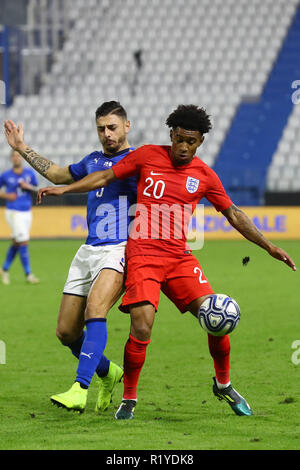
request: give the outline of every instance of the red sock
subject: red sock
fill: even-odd
[[[209,350],[212,357],[214,361],[214,366],[216,374],[216,377],[219,383],[224,384],[228,383],[230,380],[230,341],[228,335],[222,336],[213,336],[208,333],[208,338]]]
[[[140,373],[144,364],[146,356],[146,349],[150,341],[140,341],[135,338],[130,334],[125,346],[124,355],[124,376],[123,380],[124,384],[124,390],[123,399],[137,399],[137,387]]]

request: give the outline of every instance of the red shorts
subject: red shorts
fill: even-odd
[[[198,261],[192,254],[186,254],[179,257],[163,257],[147,255],[143,256],[133,256],[127,261],[126,284],[125,282],[126,290],[119,308],[122,312],[128,313],[130,305],[145,301],[147,301],[154,305],[155,309],[158,309],[160,290],[173,302],[182,313],[186,312],[189,304],[196,299],[202,296],[215,293],[206,278]]]

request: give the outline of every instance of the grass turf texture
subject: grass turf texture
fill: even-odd
[[[213,365],[208,351],[206,334],[190,314],[182,316],[162,294],[144,369],[141,374],[135,420],[119,422],[113,418],[122,396],[122,383],[117,388],[112,405],[100,416],[95,416],[94,409],[98,386],[93,378],[89,392],[86,412],[80,415],[54,407],[49,400],[51,394],[67,391],[75,377],[77,362],[68,349],[61,346],[55,336],[56,321],[63,286],[71,260],[80,242],[76,241],[31,241],[30,248],[33,270],[42,282],[38,285],[27,285],[19,261],[15,260],[11,273],[11,286],[0,285],[0,339],[6,343],[6,364],[0,364],[0,450],[82,449],[129,450],[175,450],[300,449],[299,377],[300,365],[292,364],[292,342],[300,339],[299,326],[299,272],[294,272],[256,246],[243,240],[224,242],[216,241],[206,242],[203,250],[195,252],[215,291],[232,295],[239,302],[242,314],[240,323],[231,336],[231,377],[233,385],[249,402],[255,412],[253,417],[236,417],[227,404],[219,401],[212,394]],[[117,363],[122,364],[123,348],[128,336],[129,316],[120,313],[116,305],[109,314],[107,356]],[[300,266],[300,243],[296,241],[278,242]],[[8,242],[0,242],[0,251],[2,259],[8,246]],[[248,266],[243,266],[242,259],[250,255]]]

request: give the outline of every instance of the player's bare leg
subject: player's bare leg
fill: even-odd
[[[141,303],[130,306],[130,317],[131,319],[130,334],[136,338],[137,340],[145,342],[150,340],[153,325],[155,317],[155,307],[151,303],[147,302],[141,302]]]
[[[123,281],[124,277],[123,274],[112,269],[103,269],[99,274],[97,278],[94,282],[90,290],[87,300],[85,315],[85,321],[94,318],[105,318],[112,307],[120,297],[123,291]]]
[[[146,349],[150,341],[151,333],[155,315],[155,309],[153,305],[148,302],[144,302],[130,306],[131,324],[129,338],[125,346],[124,355],[124,389],[123,398],[120,406],[116,413],[115,418],[119,420],[129,419],[133,419],[135,407],[137,402],[137,387],[140,373],[146,358]]]
[[[58,318],[56,331],[56,335],[63,345],[70,345],[76,341],[81,337],[83,333],[84,323],[84,314],[86,306],[86,297],[82,297],[77,295],[67,294],[63,294],[60,307]]]
[[[232,387],[230,380],[230,341],[228,335],[220,336],[215,336],[208,334],[208,340],[209,350],[214,362],[214,366],[217,377],[213,377],[213,394],[220,400],[225,400],[236,414],[240,416],[249,416],[253,414],[248,402]],[[196,317],[198,318],[198,313],[201,305],[208,296],[204,296],[195,300],[188,306],[188,310]]]

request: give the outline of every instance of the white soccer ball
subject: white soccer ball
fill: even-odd
[[[236,327],[240,320],[240,308],[236,301],[232,298],[224,294],[214,294],[206,298],[199,309],[198,318],[201,327],[207,332],[215,336],[223,336],[232,332]]]

